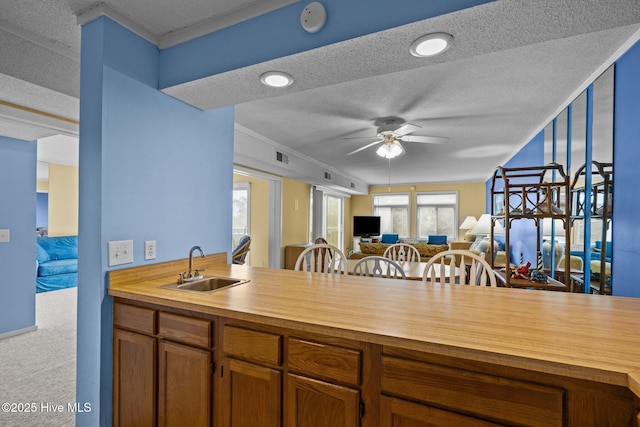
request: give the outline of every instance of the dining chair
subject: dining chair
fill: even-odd
[[[424,283],[435,282],[446,283],[444,282],[481,286],[486,286],[497,287],[497,283],[495,275],[492,268],[484,258],[484,254],[478,254],[464,250],[447,250],[439,253],[430,258],[426,264],[422,279]],[[459,265],[456,265],[456,255],[459,255],[461,260]],[[448,275],[445,266],[449,266]]]
[[[303,250],[300,254],[293,269],[298,271],[317,272],[328,274],[343,274],[347,271],[346,262],[346,258],[343,252],[338,248],[329,244],[314,244]]]
[[[409,244],[403,243],[397,243],[393,244],[386,249],[383,254],[384,257],[395,261],[399,261],[420,262],[420,254],[418,250],[413,246]]]
[[[406,279],[406,275],[402,267],[397,262],[382,256],[367,256],[357,261],[353,268],[353,275],[378,277],[400,279]]]

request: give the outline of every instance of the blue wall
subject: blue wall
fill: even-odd
[[[145,240],[157,240],[157,262],[186,258],[190,247],[199,243],[207,253],[228,252],[231,247],[231,211],[233,148],[233,108],[204,112],[157,91],[158,49],[105,17],[84,26],[82,30],[80,162],[79,276],[78,295],[78,355],[77,398],[79,402],[91,402],[93,411],[77,416],[78,425],[111,425],[112,299],[105,294],[108,284],[105,278],[108,270],[107,245],[109,241],[129,239],[134,240],[134,263],[115,268],[130,267],[144,264],[143,247]]]
[[[613,246],[612,277],[612,294],[618,296],[640,297],[640,283],[638,283],[636,266],[640,265],[640,229],[637,225],[637,218],[640,207],[637,188],[640,176],[640,119],[640,43],[639,41],[615,62],[614,111],[614,191],[612,238]],[[527,166],[544,164],[544,136],[542,131],[504,166]],[[514,225],[512,235],[512,261],[517,262],[513,257],[520,253],[520,247],[525,254],[525,261],[535,261],[535,252],[526,252],[526,247],[535,247],[535,227],[522,226],[518,231]],[[490,206],[491,178],[487,183],[487,212]]]
[[[330,44],[403,25],[493,1],[494,0],[453,0],[445,1],[397,0],[392,3],[385,0],[352,1],[336,0],[322,0],[327,12],[327,21],[325,27],[317,33],[311,34],[306,32],[300,24],[300,14],[308,3],[296,3],[269,13],[162,51],[160,56],[161,62],[160,89],[208,76],[282,57]]]
[[[36,268],[35,260],[36,240],[35,234],[36,222],[35,218],[36,204],[36,141],[25,141],[0,136],[0,229],[10,229],[10,242],[0,243],[0,334],[26,331],[35,327],[35,290]]]
[[[613,294],[618,295],[640,297],[640,284],[637,267],[640,263],[640,228],[637,220],[640,209],[640,199],[638,195],[638,184],[640,176],[640,43],[639,41],[616,62],[615,73],[614,116],[614,192],[612,237],[613,247],[612,276]]]

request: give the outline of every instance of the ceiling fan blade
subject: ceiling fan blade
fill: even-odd
[[[382,140],[377,140],[360,148],[353,151],[347,154],[347,156],[357,153],[366,149],[370,147],[380,143],[384,141]]]
[[[393,130],[393,134],[396,136],[402,136],[416,131],[422,127],[416,125],[410,124],[404,124],[394,131]]]
[[[408,142],[429,143],[440,144],[448,142],[449,138],[445,137],[427,136],[404,135],[397,139],[399,139],[403,141]]]
[[[378,137],[376,136],[366,136],[362,137],[343,137],[340,139],[373,139]]]

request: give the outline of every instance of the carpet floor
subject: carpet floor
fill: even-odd
[[[45,427],[72,426],[76,423],[73,408],[75,403],[76,369],[76,337],[77,287],[36,294],[36,323],[38,327],[36,331],[0,340],[0,402],[3,406],[0,412],[0,427],[9,427]]]

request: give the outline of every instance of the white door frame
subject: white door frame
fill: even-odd
[[[234,166],[234,173],[245,175],[267,180],[269,189],[268,202],[269,226],[269,245],[268,243],[269,254],[268,258],[269,268],[281,268],[282,227],[282,178],[277,176],[235,165]]]

